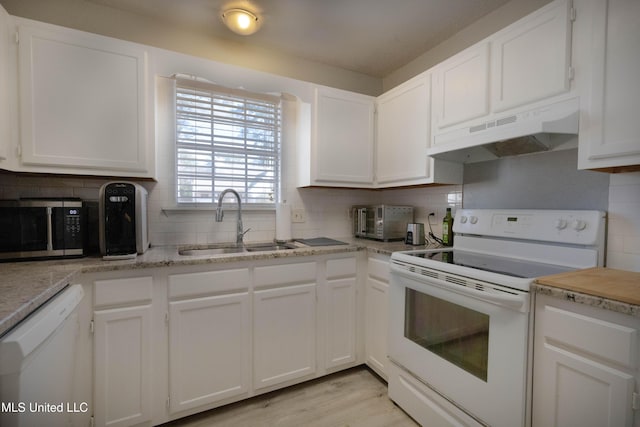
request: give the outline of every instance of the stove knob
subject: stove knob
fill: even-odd
[[[557,221],[556,219],[555,227],[557,230],[561,230],[566,228],[567,224],[567,221],[563,219],[558,219]]]
[[[478,218],[475,216],[471,216],[470,219],[471,224],[476,224],[478,222]]]
[[[574,220],[572,224],[572,228],[577,231],[580,231],[586,228],[586,222],[582,220]]]
[[[465,224],[467,221],[467,217],[465,216],[461,216],[460,218],[460,222],[461,224]]]

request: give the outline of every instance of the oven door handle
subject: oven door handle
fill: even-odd
[[[434,286],[478,299],[515,309],[520,309],[523,305],[526,298],[519,295],[500,294],[486,291],[480,291],[470,287],[448,282],[439,278],[427,277],[422,275],[394,268],[392,270],[414,280],[419,282],[423,285],[430,286]]]

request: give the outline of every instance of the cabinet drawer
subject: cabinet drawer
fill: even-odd
[[[267,287],[271,286],[304,283],[315,282],[316,278],[316,262],[308,262],[306,263],[300,263],[284,265],[277,265],[260,267],[256,267],[254,272],[255,276],[255,287]]]
[[[368,263],[367,270],[370,277],[376,278],[380,280],[388,283],[390,280],[389,263],[388,259],[384,260],[373,258],[369,258]]]
[[[151,301],[152,297],[153,282],[152,277],[139,277],[135,278],[131,278],[104,280],[95,281],[94,300],[95,307],[101,306],[120,305],[130,305],[136,303],[147,303]]]
[[[327,260],[326,275],[328,279],[332,279],[341,277],[352,276],[356,274],[356,257],[351,257],[349,258]]]
[[[561,345],[574,348],[624,367],[634,368],[637,363],[637,329],[585,315],[548,305],[544,309],[544,321],[545,341],[553,340]]]
[[[168,295],[170,299],[183,298],[187,298],[196,296],[209,295],[224,292],[244,290],[248,289],[250,284],[250,277],[248,268],[205,272],[169,275],[168,280]]]

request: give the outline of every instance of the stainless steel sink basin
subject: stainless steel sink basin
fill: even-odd
[[[249,244],[239,247],[230,243],[225,243],[227,244],[210,245],[199,247],[186,247],[178,250],[179,255],[186,256],[210,256],[226,254],[232,254],[252,252],[290,250],[296,248],[295,244],[287,244],[263,243]]]
[[[296,246],[293,244],[249,244],[245,245],[245,249],[249,252],[266,251],[274,251],[287,250],[296,249]]]
[[[239,247],[226,245],[224,246],[210,246],[194,248],[188,248],[182,249],[178,251],[179,255],[188,256],[208,256],[226,254],[241,253],[245,252],[244,247]]]

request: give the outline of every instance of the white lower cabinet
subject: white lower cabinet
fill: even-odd
[[[637,401],[638,363],[640,318],[543,295],[536,295],[534,346],[533,395],[532,427],[610,426],[625,427],[640,426],[640,420],[634,413],[634,400]]]
[[[365,259],[358,254],[339,253],[326,255],[231,262],[227,264],[163,267],[136,272],[118,271],[84,275],[82,282],[93,303],[92,308],[87,307],[87,316],[93,314],[93,417],[95,426],[148,426],[157,425],[351,367],[364,362],[361,317],[363,305],[358,299],[360,282],[359,263],[364,265]],[[86,354],[90,353],[91,338],[87,338]]]
[[[345,258],[328,260],[326,266],[326,303],[325,316],[326,348],[325,367],[330,370],[355,362],[357,357],[357,290],[356,257]]]
[[[151,393],[152,369],[152,305],[152,277],[140,277],[128,279],[97,280],[94,287],[94,414],[96,426],[129,426],[151,421],[152,416]]]
[[[249,272],[247,268],[238,269],[173,275],[169,276],[169,412],[174,413],[213,403],[240,395],[246,395],[249,389],[250,349],[250,321]]]
[[[387,354],[388,316],[389,270],[389,256],[383,255],[369,256],[367,269],[368,273],[367,278],[365,297],[366,302],[365,307],[365,360],[367,365],[383,378],[387,379],[387,369],[388,361]]]
[[[267,287],[278,286],[274,288],[255,290],[253,296],[253,364],[254,372],[253,385],[256,390],[293,380],[310,376],[316,372],[316,262],[296,264],[256,267],[254,271],[256,286]]]

